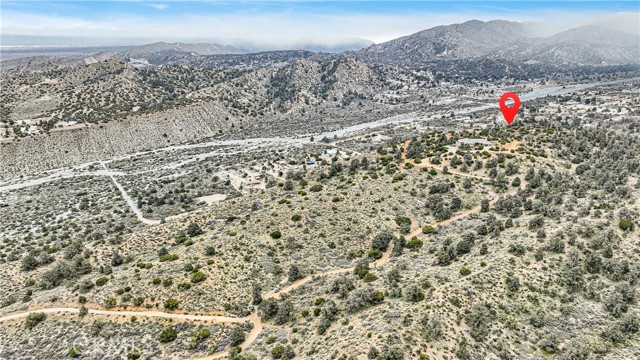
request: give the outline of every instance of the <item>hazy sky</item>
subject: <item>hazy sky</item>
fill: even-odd
[[[23,1],[1,0],[0,30],[6,44],[16,39],[7,35],[28,36],[31,42],[67,44],[72,41],[84,45],[91,43],[119,45],[136,44],[154,41],[216,41],[226,43],[242,41],[276,45],[283,45],[306,41],[322,43],[338,43],[347,38],[360,38],[381,42],[439,25],[463,22],[472,19],[486,20],[501,19],[517,21],[545,22],[547,30],[573,27],[597,19],[621,27],[633,28],[640,33],[640,1],[517,1],[303,1],[165,1],[155,0],[123,1]]]

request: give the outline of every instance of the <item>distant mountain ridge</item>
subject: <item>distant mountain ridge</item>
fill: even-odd
[[[586,64],[591,65],[640,63],[640,37],[632,34],[592,25],[571,29],[546,38],[534,37],[530,35],[532,31],[527,24],[498,20],[484,22],[477,20],[472,20],[465,23],[434,27],[414,34],[371,46],[356,53],[359,58],[371,63],[384,63],[408,66],[417,65],[440,60],[459,60],[485,58],[499,58],[503,60],[518,62],[546,62],[552,65],[573,64]]]
[[[195,55],[209,55],[232,54],[237,54],[246,53],[247,50],[242,49],[227,45],[214,44],[210,43],[197,43],[191,44],[179,42],[174,43],[160,42],[139,46],[124,51],[123,54],[134,57],[146,56],[153,54],[170,52],[187,53]]]
[[[621,31],[600,25],[586,25],[543,37],[535,35],[541,33],[540,25],[499,20],[486,21],[473,20],[458,24],[438,26],[379,44],[372,44],[369,40],[357,38],[346,38],[331,45],[311,42],[293,43],[283,47],[302,50],[272,51],[271,46],[263,44],[239,43],[235,46],[210,43],[159,42],[120,49],[110,49],[91,55],[78,55],[64,59],[42,58],[4,60],[3,65],[13,68],[26,64],[32,68],[53,61],[61,65],[89,64],[110,59],[156,66],[173,64],[190,65],[195,64],[205,66],[226,64],[239,67],[261,67],[265,58],[271,66],[276,58],[286,61],[289,53],[295,59],[312,55],[318,59],[334,59],[341,56],[353,56],[369,65],[384,64],[406,67],[423,66],[437,62],[447,64],[462,62],[469,64],[486,61],[514,65],[539,64],[555,66],[572,65],[615,65],[640,64],[640,35]],[[317,53],[300,56],[300,51]],[[233,59],[224,57],[237,56]]]

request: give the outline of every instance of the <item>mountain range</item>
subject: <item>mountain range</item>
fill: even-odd
[[[574,65],[616,65],[640,63],[640,35],[626,32],[599,25],[586,25],[543,37],[535,35],[540,34],[539,27],[533,24],[496,20],[485,22],[476,19],[459,24],[439,26],[378,44],[362,39],[351,39],[335,46],[316,44],[291,44],[291,49],[303,49],[316,53],[315,58],[333,59],[343,56],[352,56],[368,64],[387,64],[405,67],[422,66],[435,63],[492,61],[517,65],[538,64],[555,66]],[[230,56],[236,56],[231,63],[242,64],[252,67],[260,66],[260,58],[274,58],[270,55],[257,57],[249,54],[272,53],[278,58],[286,58],[288,53],[298,58],[300,53],[268,50],[266,45],[247,44],[235,46],[209,43],[156,42],[151,44],[109,50],[91,55],[76,55],[75,59],[58,60],[44,59],[40,61],[74,64],[91,63],[104,60],[139,61],[153,65],[174,64],[208,66],[230,62]],[[3,48],[4,59],[10,59],[10,49]],[[4,67],[12,68],[14,63],[3,62]],[[39,60],[32,58],[31,63]]]
[[[640,63],[640,36],[599,26],[588,25],[561,32],[548,37],[537,37],[531,36],[534,32],[530,25],[500,20],[485,22],[474,20],[460,24],[434,27],[414,34],[371,46],[356,52],[358,57],[368,62],[393,64],[407,66],[419,65],[442,60],[457,60],[487,58],[495,58],[519,63],[543,62],[553,65],[575,64],[580,65],[609,65],[635,63]]]
[[[292,48],[310,48],[314,51],[333,53],[353,53],[358,58],[368,63],[408,66],[417,66],[438,61],[486,59],[494,59],[519,63],[543,63],[551,65],[612,65],[636,63],[640,62],[640,36],[600,26],[588,25],[560,32],[548,37],[533,36],[536,32],[533,25],[501,20],[487,21],[472,20],[459,24],[439,26],[379,44],[372,44],[366,40],[358,39],[337,47],[308,44],[293,44]],[[191,44],[158,42],[151,44],[133,47],[116,54],[123,57],[136,58],[175,54],[199,56],[238,54],[244,54],[259,51],[260,47],[251,46],[239,47],[207,43]]]

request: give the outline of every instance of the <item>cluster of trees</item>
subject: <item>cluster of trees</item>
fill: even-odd
[[[82,275],[89,274],[93,268],[89,260],[91,252],[85,248],[83,244],[79,241],[75,241],[65,248],[63,259],[56,262],[52,268],[41,275],[40,282],[40,287],[43,289],[50,289],[59,286],[65,281],[72,280]]]
[[[278,301],[272,298],[270,298],[262,301],[259,306],[259,310],[261,314],[262,319],[267,320],[274,319],[274,323],[278,325],[284,324],[293,320],[295,316],[295,308],[293,302],[290,300],[285,300],[279,303]]]

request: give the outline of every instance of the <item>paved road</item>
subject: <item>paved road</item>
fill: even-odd
[[[275,146],[279,147],[294,146],[301,146],[309,143],[312,135],[315,139],[341,137],[355,134],[363,130],[372,129],[388,125],[408,123],[424,121],[445,114],[450,114],[452,110],[444,110],[440,113],[435,113],[427,118],[416,113],[409,113],[394,116],[371,122],[354,125],[335,131],[305,135],[304,137],[284,137],[256,138],[232,140],[218,140],[194,144],[174,145],[149,151],[138,152],[114,157],[97,162],[89,162],[70,167],[51,170],[46,172],[48,175],[36,178],[28,179],[16,178],[0,182],[0,192],[8,191],[42,184],[66,178],[81,176],[124,176],[157,171],[163,169],[174,169],[193,161],[213,156],[223,156],[248,151],[253,151],[257,148]],[[157,169],[131,173],[100,170],[96,171],[87,169],[93,165],[105,164],[138,156],[198,148],[215,147],[223,147],[237,146],[242,150],[231,153],[218,149],[203,154],[193,155],[188,158],[165,165]],[[640,80],[640,77],[627,79],[571,85],[562,87],[558,86],[536,89],[526,94],[519,94],[522,102],[548,96],[560,95],[595,87],[622,83]],[[453,110],[454,114],[467,114],[498,107],[497,100],[495,103]]]

